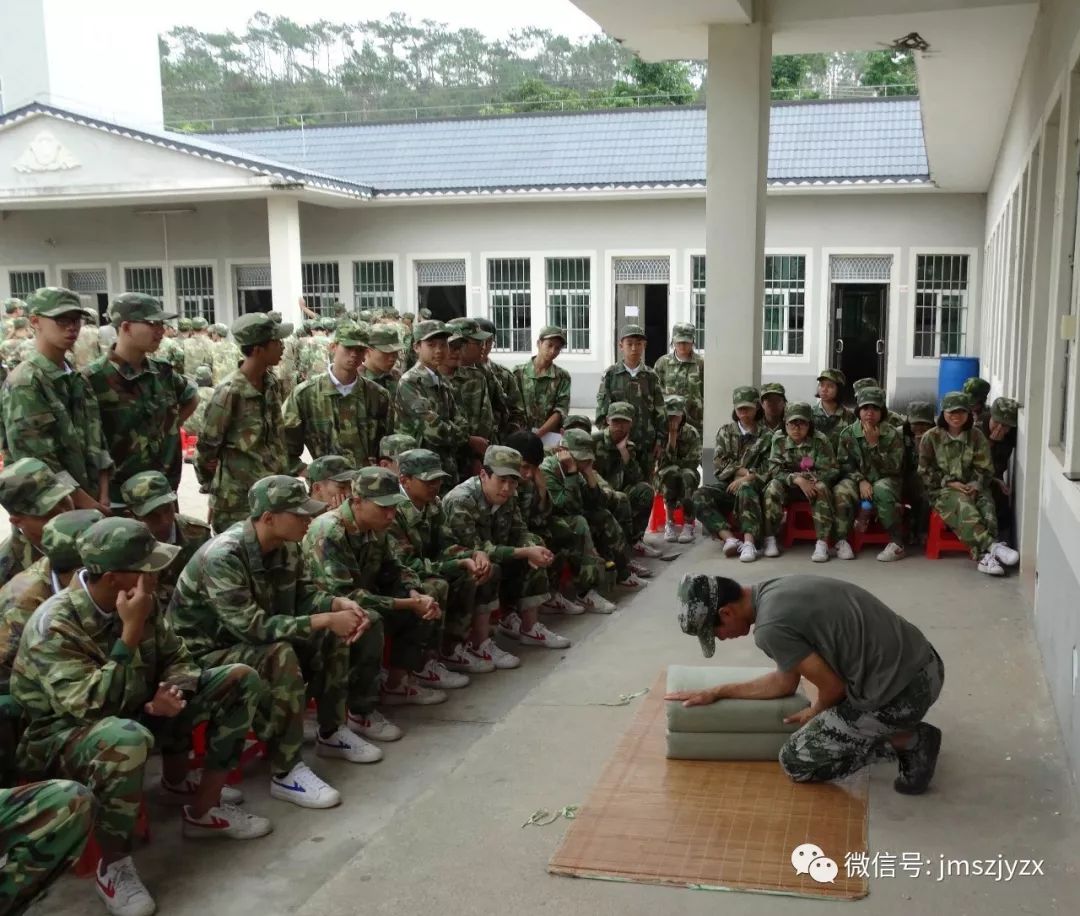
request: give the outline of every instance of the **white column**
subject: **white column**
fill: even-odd
[[[268,233],[272,279],[273,309],[281,313],[285,322],[295,324],[303,319],[299,304],[302,292],[300,219],[298,199],[287,196],[272,196],[267,198]]]
[[[703,437],[707,445],[702,465],[711,480],[711,445],[716,429],[731,417],[731,390],[738,385],[760,383],[762,336],[763,265],[770,98],[771,31],[761,22],[745,25],[710,25],[708,45],[706,243],[707,288],[705,330],[705,404]]]

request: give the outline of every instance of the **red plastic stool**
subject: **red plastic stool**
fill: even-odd
[[[864,544],[887,545],[892,539],[887,531],[882,527],[875,510],[866,531],[860,533],[853,526],[849,535],[848,540],[855,554],[859,554]],[[900,514],[902,528],[906,520],[907,506],[902,504],[897,507]]]
[[[94,832],[91,831],[81,856],[71,868],[77,877],[84,878],[94,876],[101,857],[101,851]],[[146,843],[150,843],[150,828],[145,798],[140,803],[135,830],[135,837]]]
[[[817,541],[817,535],[813,520],[812,510],[809,501],[798,500],[789,504],[787,508],[787,515],[784,527],[782,543],[785,548],[791,547],[796,540],[804,541],[806,540]]]
[[[970,550],[948,527],[938,513],[932,509],[930,514],[925,554],[928,559],[939,559],[942,552],[957,552],[970,554]]]
[[[197,448],[198,436],[188,434],[181,429],[180,436],[183,459],[188,462],[193,462]]]
[[[266,758],[267,752],[265,744],[257,738],[253,732],[249,730],[237,767],[230,771],[227,776],[227,783],[231,785],[237,784],[243,780],[243,769],[252,762],[260,758]],[[192,733],[192,748],[189,761],[189,769],[199,769],[203,767],[207,748],[206,741],[206,723],[204,722],[196,726]]]
[[[666,508],[662,494],[657,494],[654,498],[648,529],[649,533],[656,533],[666,526]],[[680,526],[685,523],[685,517],[681,506],[677,506],[672,517],[673,524]]]

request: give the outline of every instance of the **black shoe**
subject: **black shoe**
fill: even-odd
[[[941,730],[927,723],[920,723],[916,729],[917,740],[914,748],[904,751],[897,751],[899,766],[899,774],[894,783],[894,788],[899,794],[916,795],[924,793],[932,780],[940,750],[942,735]]]

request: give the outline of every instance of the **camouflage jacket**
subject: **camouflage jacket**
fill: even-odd
[[[395,432],[412,436],[419,447],[430,449],[440,455],[445,470],[457,479],[457,456],[466,447],[469,433],[462,420],[462,415],[452,386],[440,376],[434,376],[420,362],[402,375],[394,399]]]
[[[663,395],[682,395],[686,400],[686,421],[700,431],[702,426],[704,399],[704,360],[700,353],[695,352],[690,360],[681,361],[672,351],[658,358],[653,367],[660,382]]]
[[[260,392],[238,371],[216,388],[206,411],[195,457],[195,469],[200,482],[209,486],[211,512],[228,515],[247,514],[247,490],[256,481],[267,475],[287,473],[288,463],[283,427],[281,403],[276,380],[271,373],[264,374],[264,391]],[[215,460],[219,463],[212,473],[206,464]]]
[[[639,446],[631,438],[627,442],[628,460],[624,462],[622,455],[617,446],[612,440],[610,430],[605,429],[593,433],[595,455],[594,468],[612,488],[618,491],[624,491],[630,487],[643,481],[641,464],[638,458]]]
[[[171,364],[175,373],[183,375],[185,366],[184,339],[164,337],[156,353],[157,358]]]
[[[737,420],[719,427],[716,435],[713,460],[716,479],[718,484],[729,484],[735,479],[738,469],[742,467],[762,476],[766,473],[773,433],[760,423],[753,433],[743,433]]]
[[[219,384],[238,368],[243,359],[242,353],[237,345],[229,340],[221,340],[214,345],[212,371],[212,379],[215,386]]]
[[[169,617],[196,659],[209,652],[240,644],[266,645],[274,642],[305,639],[312,634],[310,615],[330,611],[334,596],[321,591],[303,574],[299,545],[288,543],[267,554],[262,553],[252,522],[248,520],[234,525],[199,548],[181,573],[169,606]]]
[[[905,451],[902,433],[889,423],[879,423],[879,441],[875,447],[867,443],[861,422],[855,421],[840,432],[838,438],[837,460],[841,477],[859,483],[864,480],[873,483],[884,478],[900,478],[903,472]]]
[[[664,447],[658,462],[658,467],[662,469],[668,467],[678,467],[683,469],[697,471],[701,463],[702,451],[702,445],[701,436],[697,428],[688,421],[684,421],[679,428],[674,448],[670,447],[668,438],[664,438]]]
[[[857,417],[851,409],[841,405],[833,415],[826,414],[819,401],[812,406],[812,421],[815,430],[826,435],[836,452],[840,435],[842,431],[856,421]]]
[[[309,338],[302,338],[298,351],[298,372],[299,378],[305,380],[313,378],[321,373],[325,373],[329,356],[330,338],[321,336],[313,336]]]
[[[173,562],[158,575],[157,595],[162,607],[168,607],[178,580],[185,567],[199,549],[212,538],[211,527],[202,521],[183,514],[176,514],[174,534],[169,543],[181,548]]]
[[[392,402],[395,396],[398,384],[401,378],[401,371],[396,367],[387,373],[376,373],[363,366],[360,371],[360,377],[376,384],[386,390]]]
[[[85,324],[81,329],[77,339],[71,351],[72,362],[77,370],[83,370],[102,355],[102,349],[100,333],[100,328],[92,324]]]
[[[603,487],[590,488],[583,475],[578,472],[565,474],[556,455],[549,455],[541,462],[540,471],[544,477],[553,514],[557,516],[569,516],[578,515],[586,517],[597,510],[605,508],[605,497]]]
[[[129,478],[142,471],[158,470],[165,474],[174,489],[180,485],[182,458],[179,436],[181,409],[196,397],[197,389],[191,381],[174,371],[168,363],[149,356],[144,366],[136,367],[118,360],[113,347],[107,355],[96,360],[83,372],[97,399],[105,443],[115,463],[110,482],[110,497],[113,502],[122,502],[120,495],[121,485]]]
[[[394,540],[401,563],[410,569],[420,578],[435,576],[453,578],[462,572],[459,560],[471,557],[472,551],[458,545],[447,543],[444,538],[444,515],[440,498],[418,509],[411,500],[398,506],[396,510],[395,519],[387,533]]]
[[[42,603],[27,622],[13,666],[10,691],[30,722],[20,742],[20,766],[30,773],[38,772],[54,761],[58,740],[67,729],[94,724],[109,716],[138,719],[160,683],[174,685],[185,691],[194,691],[201,673],[187,647],[158,607],[145,621],[141,642],[133,651],[120,640],[122,626],[118,614],[98,609],[78,577],[67,588]]]
[[[37,560],[39,556],[22,531],[16,528],[11,528],[11,534],[0,543],[0,587],[8,582],[18,574],[30,568]]]
[[[811,477],[818,482],[831,486],[838,480],[839,474],[835,453],[827,437],[823,434],[815,430],[812,436],[808,435],[802,442],[797,444],[786,434],[774,436],[768,462],[768,477],[788,483],[791,476],[798,474]],[[803,469],[803,463],[807,458],[811,462],[808,468]]]
[[[349,597],[366,609],[382,613],[392,610],[394,597],[406,597],[410,591],[420,589],[420,580],[416,573],[403,563],[394,540],[388,532],[360,531],[347,500],[338,508],[327,512],[315,519],[304,538],[302,548],[305,566],[317,586],[332,595]]]
[[[1017,443],[1017,431],[1015,427],[1008,430],[1003,440],[997,441],[990,439],[989,430],[990,412],[987,410],[977,424],[978,429],[982,432],[987,439],[994,471],[994,478],[1004,480],[1009,470],[1009,465]]]
[[[500,434],[503,438],[510,433],[527,428],[527,422],[521,389],[517,377],[512,369],[494,361],[490,360],[480,367],[489,375],[489,385],[498,387],[499,397],[492,399],[497,411],[496,420]]]
[[[99,473],[112,467],[113,462],[105,446],[98,403],[90,384],[81,373],[59,367],[35,349],[34,353],[8,376],[4,384],[0,405],[5,441],[5,463],[25,457],[34,457],[41,460],[56,472],[67,471],[80,487],[96,498],[99,491]]]
[[[519,513],[529,531],[541,534],[546,531],[553,515],[553,506],[549,493],[541,498],[539,489],[530,481],[522,479],[514,495],[514,500]]]
[[[199,437],[204,420],[207,407],[215,389],[208,387],[199,387],[196,391],[198,402],[195,410],[182,425],[183,431],[191,436]]]
[[[595,421],[598,426],[604,426],[610,404],[619,401],[629,402],[635,409],[633,436],[642,448],[651,450],[656,442],[660,441],[666,429],[666,416],[663,397],[659,379],[652,368],[642,365],[635,377],[630,374],[623,363],[619,362],[606,370],[602,377],[598,393]]]
[[[43,557],[3,586],[0,590],[0,707],[13,704],[10,695],[10,681],[12,668],[22,634],[27,622],[37,607],[54,594],[50,561]]]
[[[313,459],[328,455],[339,455],[345,458],[353,468],[361,468],[377,461],[379,440],[389,433],[390,398],[386,391],[377,384],[358,377],[350,393],[345,396],[339,391],[329,373],[323,373],[296,386],[285,402],[283,413],[285,439],[291,473],[298,473],[305,467],[300,457],[306,445]]]
[[[4,341],[0,348],[0,361],[5,371],[9,373],[20,364],[28,358],[35,348],[33,338],[27,337],[25,338],[12,338]]]
[[[204,366],[213,371],[214,357],[214,342],[207,336],[200,335],[190,337],[183,342],[184,360],[184,374],[193,378],[197,369]]]
[[[570,412],[571,380],[569,372],[555,364],[538,374],[532,359],[518,366],[513,371],[521,392],[525,417],[530,430],[538,429],[554,413],[558,412],[564,421]]]
[[[972,428],[963,432],[960,437],[954,438],[944,429],[936,426],[926,432],[920,443],[918,472],[928,492],[933,493],[948,486],[952,482],[977,485],[982,491],[988,493],[991,482],[995,475],[989,445],[986,438],[978,428]]]
[[[491,390],[487,373],[477,366],[463,366],[456,368],[452,375],[444,376],[444,382],[449,383],[453,388],[457,404],[462,414],[462,421],[469,434],[483,437],[491,442],[496,442],[499,431],[496,424],[495,411],[491,397]]]
[[[471,477],[454,488],[443,500],[444,522],[444,537],[447,542],[459,544],[471,550],[483,550],[493,561],[502,562],[511,559],[515,550],[520,547],[542,544],[542,539],[528,531],[513,499],[498,507],[491,506],[483,495],[480,477]]]

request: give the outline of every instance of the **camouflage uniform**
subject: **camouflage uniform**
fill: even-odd
[[[999,533],[1004,541],[1006,532],[1012,533],[1014,526],[1011,497],[1005,493],[999,481],[1005,482],[1010,468],[1010,464],[1017,442],[1018,402],[1011,398],[999,397],[993,403],[989,412],[984,412],[977,425],[987,438],[994,470],[994,480],[990,486],[996,509]],[[1009,427],[1005,437],[998,442],[990,438],[990,419]]]
[[[95,801],[91,791],[79,783],[63,780],[52,780],[9,788],[0,788],[0,868],[0,913],[15,915],[20,913],[73,863],[78,860],[88,839],[95,815]]]
[[[29,332],[25,335],[20,337],[9,337],[0,344],[0,362],[2,366],[4,378],[31,354],[35,348],[33,336]],[[15,333],[29,328],[28,319],[21,317],[15,319],[11,324]]]
[[[548,493],[547,508],[542,514],[535,504],[535,487],[526,487],[524,480],[519,486],[519,507],[530,531],[538,533],[557,558],[548,577],[553,591],[559,583],[552,581],[565,562],[570,564],[577,590],[582,593],[604,585],[605,562],[596,549],[589,524],[583,513],[584,505],[581,493],[584,483],[580,474],[565,475],[556,455],[548,455],[541,464],[538,472],[543,474]]]
[[[155,742],[166,755],[188,752],[193,727],[207,721],[207,768],[225,771],[236,767],[262,686],[252,669],[240,665],[200,670],[159,607],[146,620],[139,646],[134,651],[120,640],[121,625],[115,613],[99,610],[86,589],[85,572],[79,572],[77,581],[42,604],[27,623],[13,667],[12,694],[28,716],[28,725],[18,747],[20,768],[27,774],[72,778],[88,785],[100,805],[94,832],[104,853],[129,853],[142,796],[143,768]],[[175,549],[155,542],[147,527],[130,519],[108,518],[94,524],[82,534],[77,545],[87,571],[157,571],[175,557]],[[153,698],[161,682],[184,690],[187,706],[173,719],[145,715],[143,705]]]
[[[811,502],[815,530],[819,540],[827,540],[830,536],[834,521],[831,488],[839,476],[835,454],[827,437],[815,431],[798,444],[786,434],[775,436],[772,442],[768,465],[768,482],[764,492],[765,531],[767,536],[775,536],[781,526],[785,506],[793,500],[807,499],[793,481],[795,475],[809,476],[815,483],[823,485],[824,495],[815,495]],[[811,412],[809,405],[802,403],[788,404],[785,415],[785,422],[794,418],[809,419]]]
[[[909,521],[909,535],[912,543],[919,543],[925,536],[928,530],[930,506],[926,488],[918,471],[918,447],[913,447],[916,457],[913,470],[909,467],[910,459],[906,455],[903,485],[904,503],[910,506]],[[921,423],[933,428],[936,421],[933,405],[926,401],[914,401],[909,404],[906,416],[911,427]],[[915,446],[915,437],[913,432],[911,445]]]
[[[686,421],[700,432],[703,424],[704,390],[704,361],[701,354],[693,352],[689,360],[681,361],[673,350],[657,359],[654,368],[664,395],[680,395],[686,400]],[[673,326],[672,344],[683,342],[694,343],[696,335],[694,325],[686,323],[680,323]]]
[[[541,427],[553,413],[559,413],[563,421],[570,413],[571,379],[569,372],[554,363],[546,369],[538,373],[533,358],[512,370],[521,392],[525,418],[529,429],[535,431]],[[554,336],[553,332],[560,329],[546,328],[541,332],[541,340],[546,336]]]
[[[640,457],[642,448],[648,449],[650,445],[640,446],[633,440],[627,440],[628,459],[624,461],[623,457],[612,437],[609,428],[593,433],[595,459],[594,466],[597,472],[615,493],[614,498],[616,505],[613,511],[617,518],[630,524],[627,530],[631,545],[641,540],[647,528],[655,493],[647,477],[641,476],[644,463]],[[621,418],[631,420],[636,425],[633,406],[626,402],[616,401],[608,407],[608,419]]]
[[[396,353],[400,355],[402,348],[401,339],[394,333],[392,328],[384,326],[377,326],[368,330],[364,336],[367,348],[386,353]],[[388,372],[382,373],[369,370],[364,364],[360,372],[361,377],[378,385],[385,389],[389,395],[392,403],[395,396],[398,383],[402,374],[397,365]]]
[[[453,386],[457,404],[461,411],[463,423],[471,435],[479,436],[495,444],[500,432],[496,422],[496,411],[505,412],[500,388],[495,384],[494,392],[499,399],[497,406],[492,399],[493,388],[489,375],[481,367],[460,365],[445,379]],[[457,318],[446,324],[447,329],[453,331],[449,343],[461,340],[486,340],[490,335],[480,330],[475,321],[465,318]],[[460,466],[463,473],[468,467],[473,457],[466,450],[461,457]]]
[[[184,375],[193,378],[197,370],[201,367],[206,367],[213,370],[214,358],[214,342],[204,333],[197,333],[184,341]],[[194,319],[200,321],[205,325],[205,319]]]
[[[71,350],[72,363],[76,369],[80,371],[84,369],[101,356],[103,349],[101,339],[101,333],[95,316],[93,323],[84,324],[74,345]]]
[[[325,372],[329,357],[330,337],[321,335],[313,335],[312,337],[303,339],[298,352],[298,377],[303,380],[311,379]]]
[[[856,412],[840,403],[832,414],[826,412],[819,399],[812,407],[811,418],[815,431],[823,433],[829,440],[835,452],[837,450],[840,433],[858,419]],[[821,371],[817,378],[817,382],[828,381],[836,385],[838,402],[846,383],[846,377],[842,371],[838,369],[828,368]]]
[[[664,448],[658,462],[657,487],[662,491],[669,520],[678,505],[682,507],[686,524],[692,525],[695,518],[693,496],[700,483],[699,471],[702,449],[701,436],[697,428],[686,419],[686,400],[680,395],[668,395],[665,400],[665,408],[669,416],[674,414],[683,416],[684,420],[678,429],[674,449],[666,438]]]
[[[178,337],[165,336],[162,340],[157,352],[158,358],[169,363],[176,374],[182,376],[184,372],[185,364],[184,341]]]
[[[316,698],[320,729],[333,731],[345,722],[349,648],[328,630],[313,631],[311,615],[330,611],[335,596],[320,590],[303,574],[299,545],[289,542],[269,553],[263,553],[250,519],[236,524],[201,547],[181,573],[169,607],[170,619],[194,658],[206,666],[242,662],[257,671],[264,685],[251,727],[268,746],[272,774],[286,773],[301,761],[305,696]],[[271,475],[252,489],[251,514],[277,510],[311,514],[324,504],[308,499],[302,481]]]
[[[212,367],[212,382],[214,386],[218,385],[230,375],[236,371],[243,359],[243,355],[239,348],[233,341],[223,338],[215,344]],[[287,393],[291,388],[291,380],[295,374],[295,364],[292,370],[292,374],[285,379],[282,372],[277,372],[279,380],[283,382],[283,390]],[[290,344],[295,338],[291,337],[286,341],[285,350],[286,355],[274,370],[280,370],[290,350]]]
[[[773,382],[762,384],[760,388],[760,400],[764,410],[764,402],[766,398],[771,395],[777,395],[786,401],[786,391],[784,385]],[[775,421],[770,422],[767,417],[763,417],[761,422],[768,431],[775,433],[784,431],[784,418],[782,413]]]
[[[76,490],[75,482],[64,472],[56,473],[38,459],[26,458],[5,466],[0,472],[0,504],[10,514],[44,517],[54,510],[59,502]],[[0,586],[17,574],[29,568],[36,560],[34,548],[20,529],[12,527],[10,536],[0,543]]]
[[[213,394],[212,377],[203,369],[196,373],[195,380],[198,386],[196,392],[198,402],[195,409],[182,425],[183,431],[190,436],[199,437],[204,420],[207,407]]]

